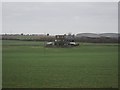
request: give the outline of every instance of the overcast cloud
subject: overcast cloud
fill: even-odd
[[[81,33],[117,33],[118,31],[118,3],[112,2],[88,2],[82,3],[84,2],[56,2],[15,2],[3,2],[2,7],[3,13],[2,11],[3,21],[2,19],[3,27],[3,33],[24,33],[28,34],[32,33],[45,34],[43,33],[58,34],[63,34],[68,33],[70,32],[74,34]]]

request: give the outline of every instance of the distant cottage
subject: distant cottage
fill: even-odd
[[[56,39],[52,42],[47,42],[46,45],[48,47],[53,47],[51,46],[55,47],[53,46],[58,47],[66,47],[79,46],[79,44],[74,41],[74,36],[72,35],[56,35],[55,38]]]

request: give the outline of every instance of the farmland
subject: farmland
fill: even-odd
[[[6,88],[35,88],[117,88],[118,86],[118,45],[116,44],[106,44],[80,43],[80,47],[66,48],[47,48],[43,47],[44,43],[43,42],[35,41],[23,41],[7,40],[3,40],[2,55],[3,71],[3,87]]]

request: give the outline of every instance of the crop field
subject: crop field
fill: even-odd
[[[3,40],[2,45],[3,43],[2,52],[2,64],[3,70],[2,68],[3,80],[3,88],[117,88],[118,86],[118,45],[116,44],[95,44],[89,43],[91,44],[85,43],[80,43],[80,46],[76,47],[68,48],[45,48],[43,42],[29,41],[21,41],[7,40]]]

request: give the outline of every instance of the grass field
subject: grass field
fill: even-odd
[[[79,47],[69,48],[44,48],[42,42],[24,41],[17,41],[3,40],[3,45],[2,49],[3,49],[2,53],[3,63],[3,87],[16,88],[23,88],[21,87],[28,88],[114,88],[118,87],[118,45],[116,44],[87,44],[82,43]]]

